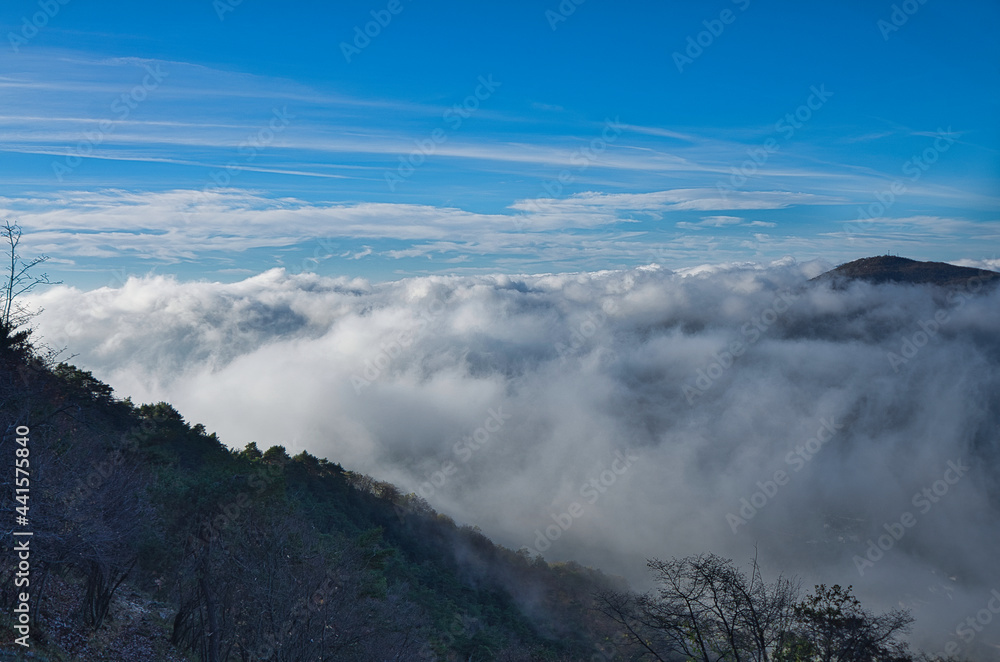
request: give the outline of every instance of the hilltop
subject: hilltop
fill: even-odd
[[[991,271],[957,266],[941,262],[921,261],[895,256],[884,255],[859,259],[841,265],[813,279],[815,281],[842,281],[859,280],[874,283],[896,282],[901,283],[922,284],[927,283],[945,286],[959,285],[977,277],[985,282],[996,282],[1000,277],[1000,273]]]

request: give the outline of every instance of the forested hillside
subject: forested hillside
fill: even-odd
[[[622,586],[600,573],[574,564],[554,564],[497,546],[476,529],[458,525],[415,496],[304,452],[291,458],[280,444],[261,451],[253,441],[240,451],[230,450],[201,426],[188,424],[168,403],[140,406],[115,397],[110,387],[68,364],[45,364],[23,337],[8,337],[0,357],[4,513],[13,519],[15,438],[27,428],[30,468],[30,640],[37,659],[280,660],[587,659],[613,630],[592,607],[595,591]],[[3,647],[16,651],[13,615],[21,589],[14,585],[18,558],[5,552],[0,597]]]

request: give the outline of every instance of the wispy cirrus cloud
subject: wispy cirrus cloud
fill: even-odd
[[[598,269],[648,262],[695,264],[708,259],[775,259],[797,250],[832,259],[891,244],[916,248],[916,237],[940,242],[954,259],[971,257],[970,236],[994,236],[983,210],[1000,202],[959,182],[945,184],[927,177],[908,184],[892,210],[900,217],[952,219],[908,227],[885,225],[852,243],[815,224],[852,217],[852,207],[867,205],[897,177],[872,165],[846,162],[814,143],[785,142],[741,187],[728,186],[730,177],[773,131],[773,126],[650,126],[621,117],[589,118],[574,112],[505,103],[506,87],[461,116],[453,109],[478,83],[454,96],[415,101],[348,95],[328,84],[313,84],[169,59],[97,56],[41,49],[0,65],[0,82],[8,102],[0,116],[0,148],[6,164],[3,210],[29,227],[30,240],[57,258],[86,270],[103,261],[123,261],[143,270],[147,263],[235,267],[233,255],[257,252],[262,265],[281,264],[322,236],[346,242],[333,254],[356,265],[376,262],[411,275],[440,267],[452,271]],[[123,112],[118,102],[152,70],[160,71],[164,81]],[[407,160],[417,164],[398,191],[388,189],[385,178]],[[267,125],[276,108],[289,116],[289,124],[271,135]],[[601,137],[608,120],[622,130],[613,141]],[[56,177],[68,158],[79,165]],[[906,130],[910,140],[927,140],[918,130]],[[955,213],[963,205],[977,208],[974,214]]]
[[[989,220],[975,221],[965,218],[926,215],[924,216],[882,217],[861,220],[846,220],[838,223],[844,227],[842,232],[823,233],[827,236],[843,237],[848,240],[855,241],[873,237],[897,239],[910,243],[924,241],[932,241],[971,237],[976,237],[985,242],[1000,241],[1000,220]]]
[[[772,228],[777,226],[775,222],[760,221],[748,221],[744,218],[733,216],[711,216],[703,217],[699,222],[693,222],[681,221],[675,224],[677,228],[699,230],[711,228],[754,227],[761,227]]]
[[[600,137],[604,120],[588,120],[560,112],[555,120],[488,106],[487,102],[460,117],[475,117],[476,121],[455,123],[454,105],[461,97],[436,104],[352,96],[281,78],[224,70],[189,62],[132,57],[99,58],[70,52],[43,52],[18,58],[16,68],[0,65],[8,108],[31,108],[33,112],[0,114],[0,150],[10,154],[55,156],[68,153],[101,123],[113,121],[113,128],[79,157],[91,161],[186,165],[192,175],[228,161],[265,122],[274,107],[285,108],[294,118],[288,129],[268,143],[267,150],[256,156],[259,172],[320,178],[326,165],[372,169],[367,190],[387,194],[382,174],[398,166],[398,159],[419,150],[436,128],[446,133],[421,160],[425,180],[438,187],[456,167],[490,176],[521,165],[521,174],[538,181],[539,186],[568,170],[581,185],[596,179],[613,186],[654,177],[667,177],[672,189],[715,186],[746,160],[748,149],[756,148],[764,133],[645,126],[610,117],[624,130],[621,138],[593,150],[594,141]],[[801,194],[837,197],[841,192],[876,190],[879,174],[800,151],[792,145],[773,155],[748,188],[756,190],[787,190],[791,180]],[[162,71],[166,81],[124,117],[112,104],[140,81],[150,67]],[[379,111],[379,122],[372,122],[373,111]],[[231,99],[242,99],[236,111]],[[651,178],[642,188],[653,188]]]
[[[820,205],[843,204],[846,200],[830,196],[782,191],[721,191],[705,188],[701,189],[677,189],[644,193],[611,194],[596,192],[579,193],[563,199],[541,198],[516,202],[511,208],[519,211],[540,212],[566,212],[586,210],[658,211],[700,211],[745,209],[754,210],[782,209],[795,205]]]

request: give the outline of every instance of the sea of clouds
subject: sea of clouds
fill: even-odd
[[[83,291],[60,285],[35,298],[45,310],[37,321],[41,338],[76,355],[72,360],[138,402],[168,400],[190,421],[202,423],[231,446],[283,444],[293,454],[303,449],[422,495],[437,509],[513,548],[527,546],[550,560],[572,559],[626,576],[641,588],[647,580],[643,560],[710,551],[745,562],[756,552],[767,569],[800,575],[804,582],[850,585],[873,608],[910,607],[918,620],[917,642],[939,651],[952,640],[962,654],[985,655],[980,647],[1000,642],[1000,520],[1000,294],[972,281],[950,291],[928,286],[849,284],[839,287],[808,281],[832,265],[787,260],[769,265],[712,266],[676,272],[657,266],[610,272],[547,275],[435,276],[380,283],[273,270],[237,283],[183,282],[167,277],[130,278],[122,287]]]

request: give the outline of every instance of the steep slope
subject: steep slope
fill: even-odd
[[[32,651],[41,659],[96,660],[271,659],[279,650],[281,660],[380,660],[385,659],[566,660],[588,658],[608,633],[591,608],[593,592],[624,584],[574,564],[553,564],[495,545],[476,528],[460,527],[415,496],[304,452],[291,458],[280,445],[262,452],[253,443],[233,452],[200,425],[189,425],[168,403],[137,406],[114,397],[111,388],[70,365],[46,365],[23,343],[0,351],[0,413],[4,512],[14,511],[15,429],[30,428],[32,557],[29,587],[15,587],[16,555],[0,554],[0,630],[3,650],[16,650],[13,612],[20,591],[30,591]],[[8,530],[3,546],[10,550],[14,542]]]

